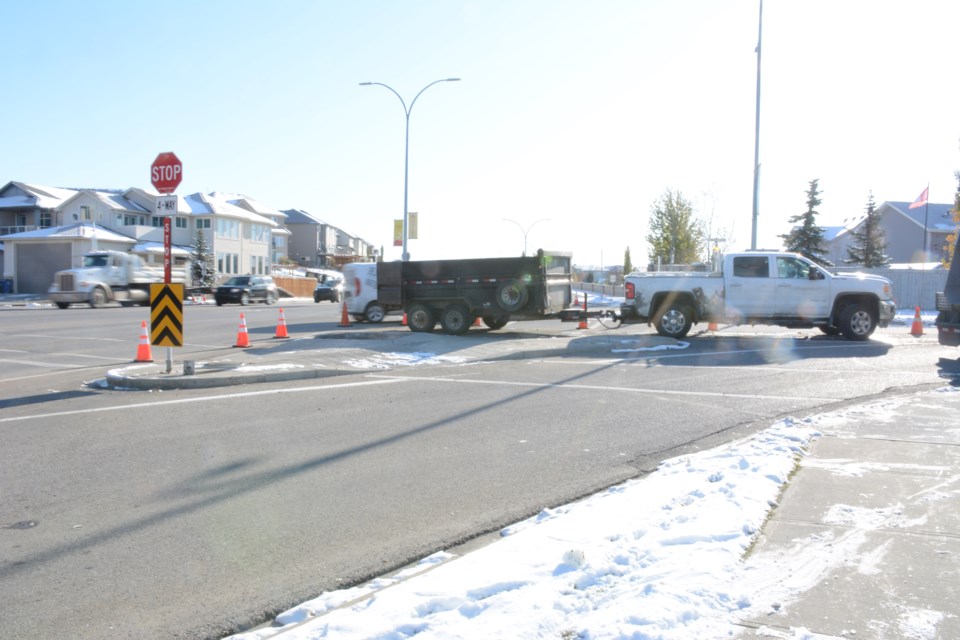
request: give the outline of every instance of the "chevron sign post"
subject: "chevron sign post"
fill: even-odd
[[[176,284],[151,284],[151,344],[155,346],[179,347],[183,345],[183,307],[184,285],[176,282]]]

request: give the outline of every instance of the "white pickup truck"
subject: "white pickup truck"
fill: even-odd
[[[676,338],[685,337],[695,322],[734,324],[773,325],[797,328],[818,328],[827,335],[841,335],[850,340],[866,340],[878,326],[885,327],[895,316],[896,306],[892,298],[892,287],[889,279],[865,274],[832,274],[799,254],[772,252],[748,252],[724,255],[721,272],[699,273],[681,272],[635,273],[625,276],[625,300],[619,313],[623,322],[646,322],[654,325],[659,335]]]

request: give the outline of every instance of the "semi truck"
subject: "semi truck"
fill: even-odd
[[[535,256],[366,263],[344,265],[344,303],[349,314],[357,321],[380,322],[390,313],[405,313],[409,329],[416,332],[432,332],[439,323],[446,334],[459,335],[468,331],[478,317],[490,329],[500,329],[511,320],[559,318],[572,301],[572,253],[538,251]]]
[[[697,322],[786,326],[793,328],[817,328],[827,335],[841,335],[850,340],[866,340],[878,326],[885,328],[895,316],[896,310],[890,279],[868,274],[834,274],[799,254],[779,252],[744,252],[724,255],[720,271],[701,273],[634,273],[625,277],[625,299],[620,311],[621,322],[646,322],[654,325],[659,335],[682,339]]]
[[[957,258],[960,251],[960,234],[959,234],[943,291],[936,294],[936,306],[938,313],[935,322],[937,328],[939,344],[946,346],[960,346],[960,259]]]
[[[47,292],[49,297],[60,309],[66,309],[71,303],[85,303],[96,309],[112,302],[119,302],[122,306],[145,305],[150,304],[150,284],[165,282],[163,267],[149,266],[137,255],[118,251],[102,250],[88,252],[83,255],[81,267],[55,272],[53,283]],[[171,270],[171,282],[186,283],[186,271],[183,267]]]

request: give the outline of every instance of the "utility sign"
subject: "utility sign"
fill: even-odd
[[[156,204],[156,212],[158,216],[172,216],[177,214],[178,198],[176,195],[163,195],[157,197]]]
[[[155,346],[179,347],[183,345],[183,307],[184,285],[180,283],[168,284],[151,284],[150,298],[151,308],[151,344]]]

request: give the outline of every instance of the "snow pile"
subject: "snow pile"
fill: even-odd
[[[356,588],[327,593],[279,616],[283,640],[422,637],[435,639],[512,637],[589,638],[664,638],[719,637],[741,630],[736,621],[755,613],[753,588],[768,581],[770,576],[747,578],[742,560],[811,440],[819,435],[813,421],[798,423],[786,419],[747,439],[711,450],[668,460],[652,475],[611,488],[577,503],[550,510],[503,530],[501,540],[460,558],[446,553],[432,555],[410,570]],[[279,632],[276,627],[233,636],[235,640],[261,640]]]

